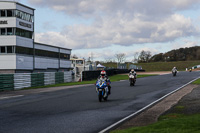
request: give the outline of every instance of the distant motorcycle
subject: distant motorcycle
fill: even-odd
[[[110,84],[109,80],[108,82],[105,82],[107,81],[102,78],[101,78],[97,80],[96,83],[96,90],[98,94],[98,98],[100,103],[101,102],[103,98],[105,102],[106,100],[107,102],[108,94],[109,96],[108,91],[108,84]]]
[[[190,68],[189,71],[190,72],[193,70]]]
[[[130,77],[129,78],[130,86],[134,86],[136,81],[136,76],[132,74],[128,76]]]
[[[173,77],[174,76],[176,76],[177,72],[177,70],[172,70]]]

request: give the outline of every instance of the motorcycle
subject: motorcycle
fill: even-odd
[[[190,68],[189,71],[190,72],[193,70]]]
[[[108,86],[110,83],[110,81],[106,82],[106,80],[105,80],[101,78],[97,80],[96,83],[96,91],[98,94],[98,98],[100,103],[101,102],[103,98],[105,102],[106,101],[107,101],[108,96],[109,94],[108,93],[109,89],[108,91]]]
[[[177,70],[172,70],[173,77],[174,76],[176,76],[177,72]]]
[[[130,86],[134,86],[136,81],[135,75],[131,74],[133,75],[129,75],[129,78]]]

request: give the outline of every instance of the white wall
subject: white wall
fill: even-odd
[[[60,63],[60,67],[63,68],[70,68],[71,66],[71,61],[62,60],[61,58]]]
[[[33,70],[33,57],[29,56],[17,55],[16,58],[16,68],[19,69],[29,70]]]
[[[17,39],[16,40],[17,46],[21,46],[26,47],[33,48],[33,40],[31,39],[22,37],[16,36]]]
[[[64,53],[72,55],[71,54],[71,50],[62,49],[61,47],[60,52],[60,53]]]
[[[16,6],[17,9],[23,11],[32,15],[34,14],[34,10],[31,9],[18,4]]]
[[[58,48],[45,45],[41,45],[37,43],[35,43],[35,48],[38,49],[47,50],[48,51],[59,52],[59,49]]]
[[[0,54],[0,69],[16,69],[16,55],[12,54],[14,55],[8,55]]]
[[[0,16],[0,21],[7,21],[8,24],[1,24],[0,26],[1,28],[6,27],[16,27],[16,18],[14,17],[3,17],[1,18]]]
[[[13,2],[0,2],[0,9],[16,9],[16,4]]]
[[[13,45],[11,46],[16,45],[16,36],[0,36],[0,46],[8,46]]]
[[[8,2],[4,2],[6,1],[2,2],[0,0],[0,9],[17,9],[25,12],[33,15],[34,14],[34,10],[26,7],[25,5],[25,7],[20,4],[16,4],[18,3],[12,1]]]
[[[15,26],[16,25],[15,27],[29,31],[33,31],[33,27],[34,27],[32,22],[29,22],[18,18],[17,17],[15,22],[16,22]],[[24,23],[32,25],[31,26],[31,28],[25,27],[20,25],[19,22],[23,22]]]
[[[35,68],[37,69],[41,69],[54,68],[58,68],[59,66],[58,67],[59,64],[58,59],[48,58],[35,57]]]

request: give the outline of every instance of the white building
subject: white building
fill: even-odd
[[[39,43],[35,43],[34,38],[34,9],[14,1],[0,1],[0,73],[17,73],[24,72],[49,72],[66,71],[70,70],[71,66],[70,56],[71,54],[71,49],[64,48],[52,46],[44,44]]]

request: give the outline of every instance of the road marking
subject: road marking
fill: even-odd
[[[0,99],[7,99],[12,98],[21,97],[25,95],[15,95],[17,96],[12,96],[4,97],[0,97]]]
[[[149,108],[162,100],[168,96],[172,94],[186,86],[196,80],[200,78],[200,77],[197,78],[189,82],[173,91],[165,95],[159,99],[151,103],[143,108],[132,114],[122,119],[106,128],[99,132],[100,133],[106,133],[113,129],[117,126],[123,122],[124,122],[134,116],[140,113],[148,108]]]

